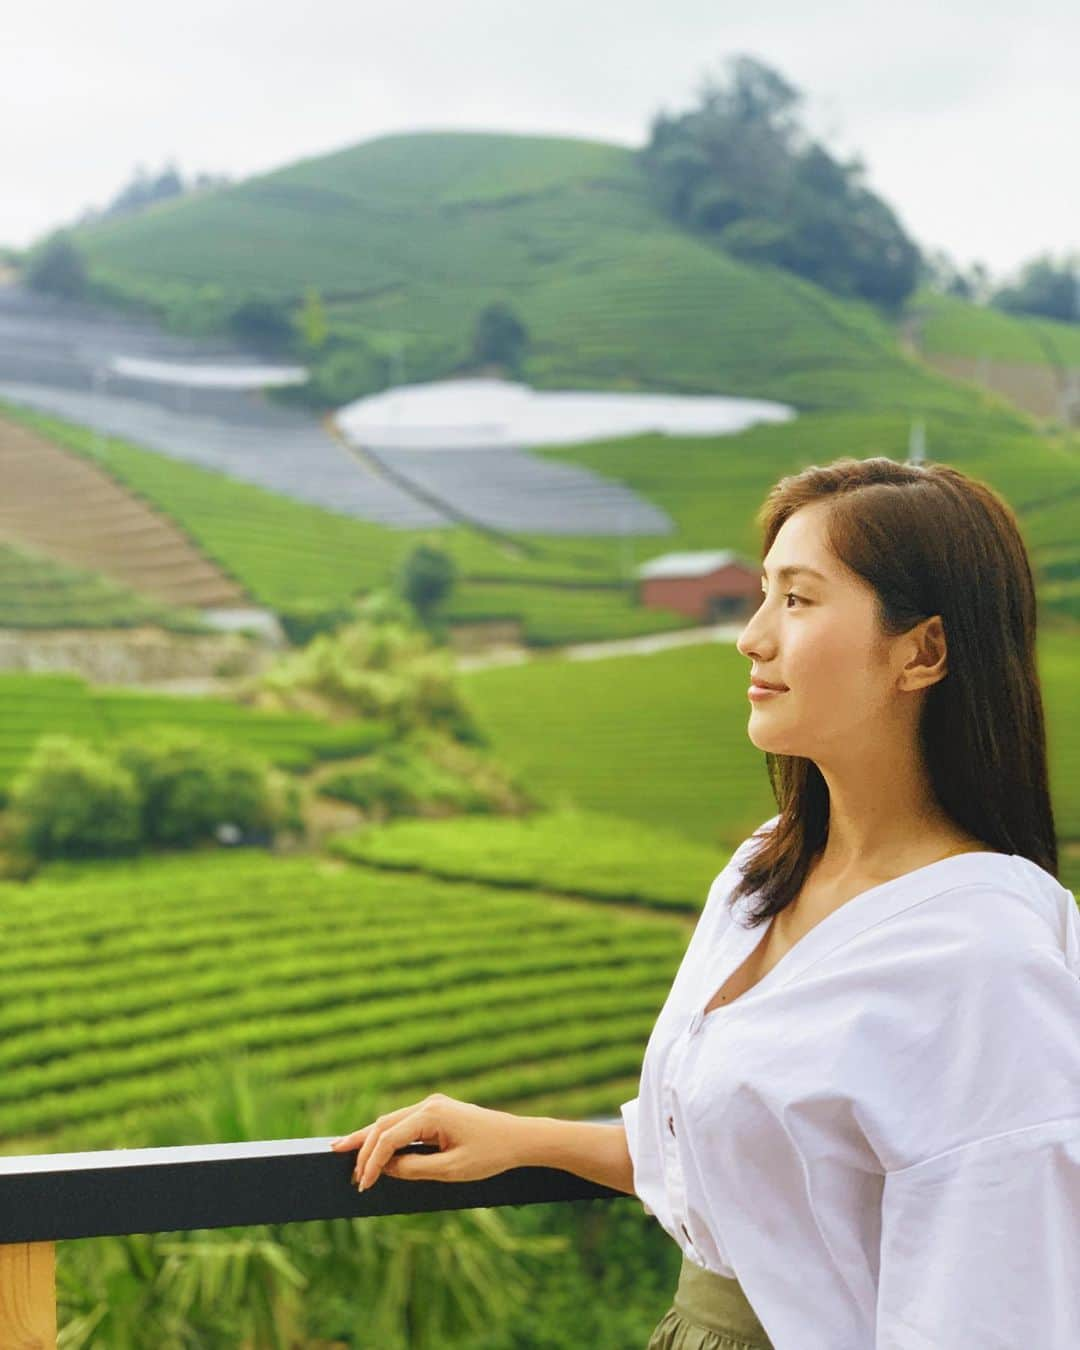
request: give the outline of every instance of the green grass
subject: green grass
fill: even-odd
[[[478,721],[492,738],[494,750],[550,808],[578,806],[677,833],[717,851],[730,850],[775,812],[763,755],[748,739],[747,662],[732,643],[712,643],[638,655],[619,656],[590,662],[537,662],[463,673],[461,687]],[[1072,635],[1046,632],[1039,636],[1039,665],[1047,718],[1051,787],[1060,839],[1080,840],[1080,722],[1075,713],[1075,689],[1080,686],[1080,649]]]
[[[366,828],[334,839],[332,850],[340,856],[382,868],[418,872],[430,876],[462,879],[698,912],[711,883],[728,860],[721,851],[689,841],[684,835],[609,814],[563,809],[524,817],[394,821],[375,829]]]
[[[150,624],[180,632],[212,632],[196,611],[188,611],[151,601],[99,573],[70,566],[20,547],[0,543],[0,627],[20,629],[113,628]]]
[[[581,902],[304,859],[287,859],[237,852],[80,866],[55,864],[28,885],[0,884],[0,1149],[12,1153],[135,1146],[192,1091],[205,1058],[240,1053],[296,1102],[309,1104],[365,1084],[381,1096],[379,1111],[434,1090],[505,1109],[540,1099],[565,1112],[613,1113],[634,1092],[645,1043],[685,948],[690,926],[674,917],[624,914]]]
[[[174,697],[90,685],[76,675],[0,674],[0,800],[5,799],[12,781],[27,760],[38,738],[47,732],[80,736],[99,746],[107,746],[114,736],[140,728],[171,725],[208,732],[253,749],[284,769],[304,769],[321,759],[364,752],[370,744],[364,723],[333,726],[309,716],[254,711],[219,699]]]

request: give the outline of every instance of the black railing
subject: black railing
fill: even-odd
[[[361,1193],[350,1184],[356,1153],[331,1151],[332,1136],[205,1145],[0,1157],[0,1346],[32,1350],[54,1350],[56,1342],[55,1241],[66,1239],[397,1214],[621,1197],[626,1194],[553,1167],[521,1167],[475,1182],[406,1181],[383,1173],[372,1187]]]

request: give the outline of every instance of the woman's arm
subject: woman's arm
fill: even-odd
[[[462,1181],[483,1179],[516,1167],[548,1165],[634,1196],[632,1163],[624,1123],[609,1124],[517,1115],[508,1111],[483,1107],[436,1093],[420,1101],[380,1116],[375,1122],[332,1141],[331,1148],[340,1152],[358,1150],[353,1177],[363,1187],[374,1185],[382,1170],[400,1179]],[[415,1143],[435,1144],[435,1152],[406,1152]]]
[[[521,1166],[546,1166],[561,1169],[627,1194],[634,1195],[633,1168],[624,1125],[573,1121],[544,1117],[514,1117],[519,1122],[520,1138],[514,1150]]]

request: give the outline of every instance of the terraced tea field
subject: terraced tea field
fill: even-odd
[[[775,811],[764,756],[748,739],[747,661],[731,643],[709,643],[638,655],[621,655],[598,661],[534,661],[515,666],[483,668],[460,674],[462,688],[501,761],[520,774],[550,807],[569,804],[672,831],[716,849],[732,849]],[[1080,843],[1080,728],[1075,693],[1080,684],[1080,651],[1072,633],[1046,631],[1039,634],[1039,666],[1047,724],[1051,788],[1059,840]]]
[[[241,1051],[300,1104],[364,1084],[379,1094],[382,1111],[435,1089],[492,1106],[549,1114],[608,1114],[635,1092],[645,1044],[689,937],[688,920],[621,913],[588,902],[415,877],[400,877],[322,861],[234,853],[84,866],[56,865],[26,885],[0,884],[0,1149],[8,1153],[139,1146],[143,1130],[186,1096],[204,1058]]]
[[[210,631],[197,612],[170,607],[115,582],[100,573],[66,565],[22,547],[0,545],[0,629],[112,628],[151,624],[180,631]]]
[[[172,725],[207,732],[253,749],[284,769],[305,769],[320,759],[363,753],[371,744],[368,725],[362,722],[333,726],[310,716],[253,711],[237,704],[210,698],[186,698],[91,686],[75,675],[38,675],[0,674],[0,803],[40,735],[63,732],[105,746],[114,735],[157,725]]]
[[[204,556],[170,516],[158,511],[95,464],[64,449],[24,425],[0,417],[0,478],[4,487],[0,508],[0,541],[22,545],[79,568],[101,573],[123,586],[175,607],[227,607],[251,604],[244,587]]]

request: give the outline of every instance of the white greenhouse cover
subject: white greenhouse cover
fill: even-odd
[[[784,422],[796,416],[793,409],[780,403],[722,396],[685,396],[666,394],[572,391],[535,391],[525,385],[496,379],[462,379],[400,386],[346,405],[333,416],[339,428],[350,442],[384,448],[489,448],[566,444],[653,431],[677,435],[701,435],[738,432],[759,422]]]

